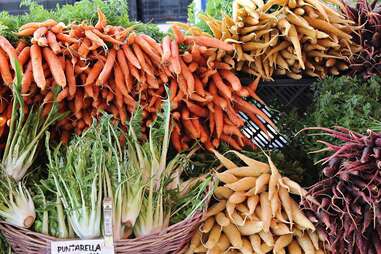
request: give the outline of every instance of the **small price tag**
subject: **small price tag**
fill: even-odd
[[[114,247],[106,244],[104,239],[97,239],[93,240],[82,240],[60,241],[51,241],[51,254],[114,254]]]

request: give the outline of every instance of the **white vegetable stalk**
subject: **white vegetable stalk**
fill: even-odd
[[[101,235],[101,231],[102,193],[102,182],[100,176],[96,175],[94,178],[91,188],[91,197],[83,196],[83,192],[82,187],[78,186],[79,190],[80,194],[78,198],[78,193],[74,193],[75,191],[69,189],[65,181],[62,177],[56,177],[55,179],[57,188],[61,194],[61,198],[64,206],[68,215],[69,221],[73,229],[77,236],[81,239],[93,239],[98,237]],[[85,199],[87,199],[90,198],[90,208],[86,203]]]
[[[167,194],[166,192],[165,183],[172,173],[166,170],[167,153],[169,145],[170,129],[170,105],[169,100],[166,100],[163,105],[164,109],[162,122],[160,124],[159,129],[151,126],[149,136],[148,144],[140,148],[136,149],[142,152],[138,158],[139,162],[135,164],[143,165],[142,171],[145,176],[148,176],[148,180],[149,184],[146,189],[142,204],[142,208],[134,228],[134,232],[136,236],[143,236],[160,231],[165,228],[168,227],[170,214],[170,207],[164,205],[163,201]]]
[[[103,200],[104,187],[103,182],[104,182],[105,156],[101,139],[93,133],[95,127],[91,127],[90,129],[68,146],[64,158],[64,168],[58,168],[52,173],[56,189],[59,195],[71,226],[78,237],[82,239],[93,239],[101,236],[102,198]],[[55,160],[62,160],[59,155]]]
[[[22,228],[30,228],[34,222],[36,217],[35,207],[33,201],[29,192],[21,182],[17,183],[17,185],[13,185],[11,182],[11,179],[8,179],[2,183],[5,185],[7,184],[5,193],[3,192],[0,193],[1,200],[0,209],[0,216],[4,218],[6,222]]]
[[[58,107],[55,101],[47,117],[43,120],[42,113],[42,105],[38,108],[32,108],[25,120],[24,105],[24,101],[21,95],[22,75],[21,69],[19,64],[16,60],[16,80],[12,87],[13,95],[13,104],[10,128],[1,165],[7,176],[12,177],[15,181],[20,181],[32,164],[34,162],[36,153],[40,140],[49,126],[53,124],[57,120],[64,116],[58,113]]]

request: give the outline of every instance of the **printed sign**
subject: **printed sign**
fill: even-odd
[[[114,254],[114,247],[112,246],[106,246],[105,241],[104,239],[98,239],[94,240],[83,240],[61,241],[52,241],[51,244],[51,254]]]

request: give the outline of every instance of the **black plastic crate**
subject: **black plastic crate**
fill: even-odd
[[[17,15],[20,14],[27,12],[27,8],[23,6],[24,7],[20,7],[20,0],[0,0],[0,11],[7,11],[11,14]],[[55,8],[57,4],[63,5],[66,4],[72,4],[76,2],[76,0],[37,0],[36,2],[43,6],[47,9],[51,9]]]
[[[296,108],[303,112],[312,103],[313,99],[312,85],[316,79],[304,79],[300,80],[284,79],[279,79],[273,82],[265,81],[260,83],[257,90],[257,94],[268,106],[253,100],[249,98],[249,102],[255,105],[266,114],[275,124],[279,121],[279,116],[276,111],[270,109],[272,103],[276,103],[283,108]],[[260,120],[266,128],[268,132],[268,136],[253,122],[247,117],[244,113],[240,112],[240,116],[245,120],[245,126],[241,129],[242,133],[260,147],[266,149],[281,149],[287,146],[287,138],[283,136],[276,130],[262,119]],[[246,77],[242,77],[241,80],[243,84],[247,84],[253,81],[253,79]]]
[[[297,80],[281,78],[273,81],[261,81],[258,87],[257,92],[258,96],[268,105],[270,106],[276,103],[280,106],[288,108],[294,107],[303,110],[311,104],[313,100],[313,93],[311,88],[316,79],[310,78],[304,78],[300,80]],[[243,84],[247,84],[253,81],[253,79],[245,75],[241,76],[241,81]]]
[[[137,10],[138,10],[137,14],[139,20],[143,22],[150,22],[159,23],[169,21],[187,21],[187,8],[191,1],[192,0],[179,0],[175,1],[171,0],[137,0]]]

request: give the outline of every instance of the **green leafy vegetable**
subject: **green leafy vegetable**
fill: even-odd
[[[7,222],[13,225],[20,227],[27,228],[31,227],[36,217],[35,209],[33,201],[31,195],[29,191],[22,182],[15,183],[12,179],[6,177],[1,179],[0,184],[0,216]]]

